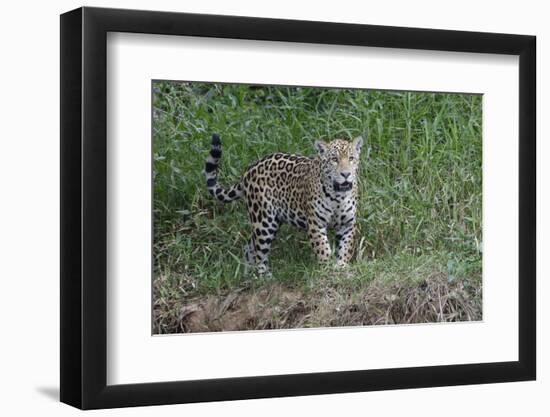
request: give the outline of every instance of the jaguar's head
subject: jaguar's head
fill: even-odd
[[[319,140],[315,141],[315,146],[318,152],[321,163],[322,174],[325,178],[322,178],[323,183],[332,185],[335,192],[346,192],[351,190],[356,180],[357,169],[359,164],[361,148],[363,144],[363,138],[360,136],[351,141],[336,139],[327,143]]]

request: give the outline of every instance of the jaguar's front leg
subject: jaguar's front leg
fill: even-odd
[[[308,224],[308,237],[311,243],[313,249],[319,261],[323,263],[328,261],[331,256],[331,250],[327,234],[327,227],[320,227],[315,224]]]
[[[344,266],[348,264],[351,259],[353,252],[353,243],[355,232],[355,223],[354,218],[348,222],[339,226],[336,230],[336,249],[337,265]]]

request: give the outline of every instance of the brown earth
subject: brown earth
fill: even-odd
[[[314,290],[306,291],[275,283],[256,289],[246,288],[230,291],[217,295],[208,295],[190,298],[185,301],[155,302],[153,314],[155,333],[176,333],[305,328],[445,322],[468,321],[478,321],[482,319],[481,286],[469,286],[459,279],[449,283],[445,274],[437,273],[420,282],[398,282],[382,283],[374,282],[358,290],[335,284],[320,285]]]

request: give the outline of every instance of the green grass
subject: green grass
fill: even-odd
[[[242,202],[223,205],[213,200],[206,189],[202,172],[212,132],[220,133],[224,150],[219,172],[219,181],[223,186],[235,183],[246,166],[266,154],[278,151],[312,155],[314,139],[351,138],[361,135],[365,138],[360,171],[360,194],[355,262],[347,272],[349,285],[361,286],[375,279],[393,280],[415,275],[414,271],[424,268],[446,273],[449,281],[459,279],[481,284],[482,154],[482,97],[477,95],[256,86],[195,83],[155,82],[153,86],[154,260],[155,277],[163,276],[164,285],[153,295],[158,298],[213,294],[243,286],[263,286],[267,281],[243,275],[242,248],[251,232]],[[270,262],[274,281],[308,290],[324,269],[317,265],[304,233],[289,226],[283,228],[274,242]]]

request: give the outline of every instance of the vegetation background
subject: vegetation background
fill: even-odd
[[[482,97],[478,95],[198,83],[154,81],[153,90],[154,259],[153,314],[154,333],[165,333],[473,320],[481,320],[482,198]],[[361,134],[366,140],[360,167],[360,196],[355,261],[347,270],[317,265],[304,232],[284,226],[274,242],[269,262],[273,275],[270,279],[243,274],[242,248],[251,233],[245,208],[241,202],[224,205],[214,200],[206,190],[203,170],[212,132],[220,133],[224,150],[219,171],[220,185],[234,184],[248,165],[263,156],[276,151],[312,155],[314,139],[353,138]]]

